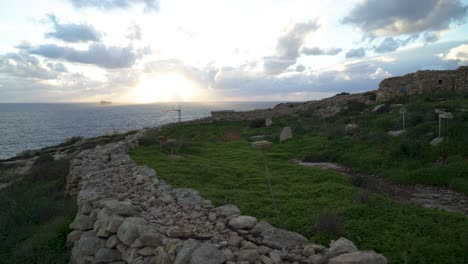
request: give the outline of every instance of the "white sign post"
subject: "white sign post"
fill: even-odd
[[[405,115],[407,111],[404,107],[403,109],[400,110],[400,114],[402,114],[402,120],[403,130],[407,129],[406,128],[405,123]]]

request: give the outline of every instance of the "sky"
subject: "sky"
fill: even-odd
[[[117,102],[143,103],[179,101],[301,101],[321,99],[342,92],[359,92],[375,90],[382,79],[421,70],[455,69],[468,63],[468,0],[321,0],[86,0],[1,0],[0,8],[0,102],[94,102],[103,100]]]

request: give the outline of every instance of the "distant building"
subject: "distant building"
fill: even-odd
[[[430,70],[418,71],[414,73],[407,74],[403,76],[384,79],[379,85],[379,88],[377,92],[377,101],[386,101],[396,97],[407,95],[416,94],[459,93],[468,92],[468,66],[462,66],[455,70],[434,71]]]

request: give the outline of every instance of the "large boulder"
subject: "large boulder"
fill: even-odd
[[[301,235],[297,233],[276,228],[266,230],[262,234],[263,237],[262,244],[275,249],[281,249],[304,244],[307,243],[307,239]]]
[[[123,223],[120,226],[117,232],[117,235],[120,240],[125,244],[129,246],[139,237],[139,228],[144,225],[146,224],[146,222],[143,218],[135,217],[130,217],[125,219]]]
[[[383,255],[375,253],[374,251],[356,251],[358,252],[353,252],[344,254],[331,258],[328,263],[331,264],[387,264],[388,262],[386,258]]]
[[[358,251],[357,247],[355,246],[353,242],[343,237],[335,241],[331,241],[330,246],[330,248],[328,254],[329,258],[332,258],[336,256],[341,254],[354,252]]]
[[[220,264],[225,262],[225,257],[223,253],[217,248],[212,244],[208,242],[204,243],[199,247],[195,250],[193,252],[190,259],[190,264]]]

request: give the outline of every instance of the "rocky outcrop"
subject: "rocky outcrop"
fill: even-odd
[[[322,117],[328,117],[333,116],[340,112],[340,111],[348,109],[348,103],[362,103],[370,105],[375,102],[376,91],[368,91],[370,92],[351,94],[343,93],[327,98],[321,100],[317,100],[298,103],[283,103],[277,105],[271,109],[260,109],[248,111],[236,111],[232,110],[212,111],[210,116],[214,120],[248,120],[265,119],[265,120],[278,117],[294,115],[306,111],[312,111]]]
[[[374,252],[359,252],[350,240],[342,239],[332,243],[330,249],[310,243],[300,234],[276,228],[267,223],[250,216],[241,215],[241,211],[234,205],[214,207],[210,201],[203,198],[197,191],[190,189],[175,189],[157,177],[156,172],[149,168],[136,165],[127,154],[128,150],[136,146],[139,138],[144,136],[145,130],[129,136],[125,140],[80,152],[71,162],[71,171],[67,178],[67,191],[76,198],[78,209],[76,217],[70,226],[74,230],[67,236],[67,242],[71,249],[70,263],[105,263],[122,264],[129,263],[148,264],[152,263],[175,264],[268,263],[386,263],[385,257]]]

